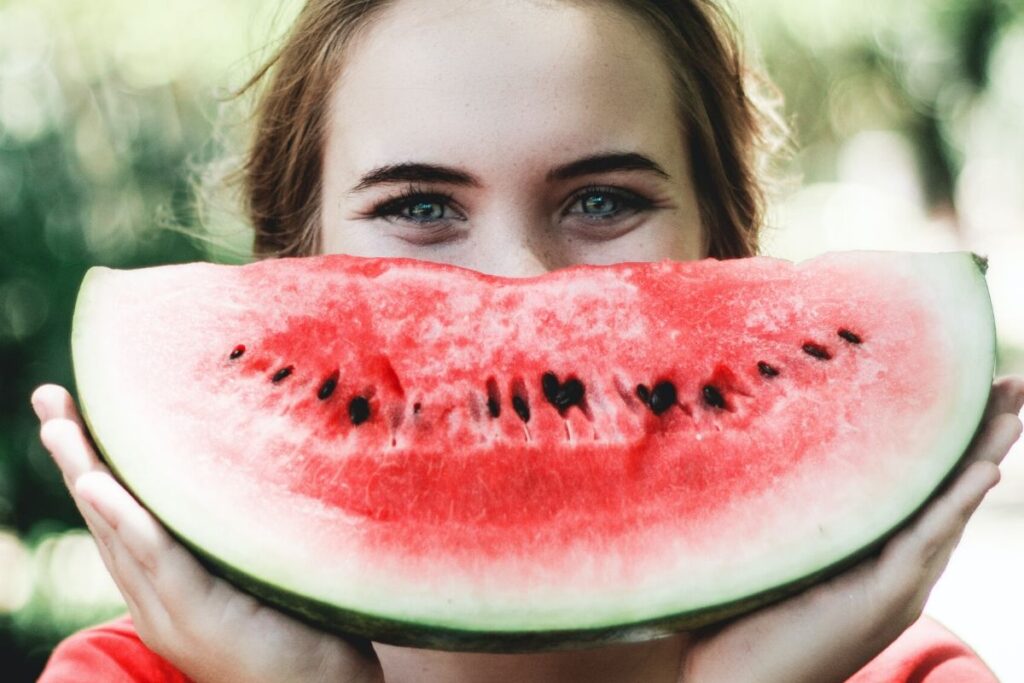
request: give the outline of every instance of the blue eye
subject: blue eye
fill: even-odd
[[[589,195],[583,201],[583,213],[591,215],[606,215],[614,212],[617,207],[614,197],[607,194],[594,193]]]
[[[437,220],[443,217],[444,213],[444,206],[437,202],[430,202],[425,201],[407,205],[410,213],[409,217],[418,220]],[[438,211],[434,209],[441,209]]]
[[[464,217],[451,208],[454,196],[441,192],[426,192],[414,187],[409,187],[398,196],[373,207],[371,216],[388,220],[405,222],[417,226],[434,226],[454,220],[465,221]],[[574,195],[570,209],[565,211],[564,215],[578,215],[591,222],[607,221],[652,208],[653,204],[650,200],[630,192],[608,187],[588,187]]]
[[[618,217],[622,214],[650,208],[651,204],[648,200],[634,194],[608,188],[588,188],[575,196],[573,206],[581,206],[581,211],[568,211],[567,214],[577,214],[592,220],[606,220]]]
[[[403,220],[414,224],[425,225],[433,224],[450,220],[465,220],[457,214],[453,215],[446,215],[446,210],[454,199],[450,194],[434,192],[430,193],[420,191],[414,188],[409,188],[396,198],[387,201],[373,208],[372,215],[379,218]]]

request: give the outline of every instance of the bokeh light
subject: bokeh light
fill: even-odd
[[[10,614],[18,611],[27,603],[31,593],[33,574],[31,564],[31,554],[17,535],[9,531],[0,529],[0,576],[4,579],[0,584],[0,614]]]

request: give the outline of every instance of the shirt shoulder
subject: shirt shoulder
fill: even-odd
[[[37,683],[84,683],[98,681],[109,683],[191,683],[189,679],[163,658],[152,651],[141,641],[129,617],[124,617],[77,632],[60,643],[52,653]]]
[[[995,675],[972,649],[939,623],[928,617],[922,617],[865,667],[851,678],[846,683],[1000,683]]]

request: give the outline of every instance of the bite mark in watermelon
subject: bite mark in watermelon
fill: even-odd
[[[526,650],[645,638],[708,623],[794,591],[863,554],[917,510],[955,466],[979,424],[993,374],[994,325],[983,273],[970,254],[833,253],[797,265],[769,258],[573,268],[519,281],[426,262],[330,256],[262,262],[242,267],[194,264],[130,271],[90,270],[74,315],[73,350],[80,402],[95,439],[118,476],[149,509],[211,566],[272,603],[324,626],[392,643],[453,649]]]

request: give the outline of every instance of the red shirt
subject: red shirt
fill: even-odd
[[[38,683],[90,683],[97,680],[106,683],[190,683],[189,679],[142,644],[128,616],[76,633],[61,643],[54,651]],[[923,617],[863,669],[850,679],[847,683],[999,683],[997,678],[971,649],[938,623]]]

